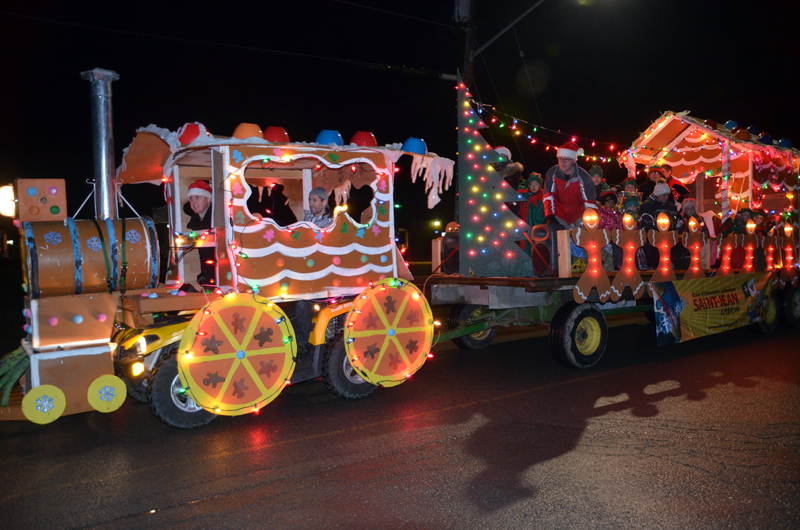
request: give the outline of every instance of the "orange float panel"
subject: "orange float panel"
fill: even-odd
[[[66,399],[66,407],[63,414],[67,415],[94,410],[87,398],[87,391],[94,380],[103,375],[113,375],[114,371],[111,348],[106,344],[101,346],[68,350],[64,350],[41,353],[29,353],[31,364],[26,380],[26,387],[28,391],[41,385],[49,384],[57,387],[63,392]]]
[[[35,299],[26,298],[25,316],[27,317],[29,338],[34,349],[53,349],[57,347],[76,347],[108,343],[111,339],[120,293],[95,293],[93,294],[64,296]]]
[[[29,297],[34,298],[64,295],[119,291],[124,280],[125,289],[139,289],[157,286],[159,267],[159,250],[155,227],[151,219],[145,217],[137,219],[96,221],[67,218],[63,221],[42,223],[22,222],[25,258],[23,264]]]
[[[16,179],[16,197],[18,201],[18,217],[21,222],[37,222],[60,221],[66,219],[67,207],[65,184],[65,179]]]

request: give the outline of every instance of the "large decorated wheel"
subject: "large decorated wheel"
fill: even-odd
[[[125,401],[127,397],[127,388],[124,381],[115,375],[106,374],[95,379],[89,386],[87,393],[87,399],[89,403],[95,410],[105,413],[116,411]]]
[[[412,284],[404,280],[384,279],[367,288],[354,300],[354,307],[348,315],[344,333],[346,351],[352,367],[363,378],[373,384],[388,387],[401,384],[424,364],[431,347],[434,331],[431,309],[422,293]]]
[[[216,414],[232,416],[255,412],[278,396],[292,375],[295,365],[296,342],[292,326],[283,311],[276,305],[260,297],[250,294],[229,294],[213,302],[197,313],[187,327],[180,344],[178,354],[178,372],[186,393],[196,404]]]
[[[64,412],[66,405],[66,401],[65,396],[62,390],[55,386],[47,384],[43,384],[34,388],[25,395],[22,402],[22,409],[23,413],[27,419],[34,423],[41,424],[47,424],[52,422],[59,418]]]

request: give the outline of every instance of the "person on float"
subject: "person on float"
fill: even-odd
[[[187,202],[183,207],[183,211],[191,217],[185,228],[195,231],[204,231],[211,228],[212,209],[212,189],[208,182],[201,180],[195,180],[189,187],[187,194]],[[214,248],[202,247],[198,249],[201,271],[196,280],[199,285],[214,285],[216,276],[216,257]]]
[[[702,232],[709,233],[709,230],[704,221],[697,211],[697,201],[693,198],[688,197],[683,199],[681,214],[684,220],[685,226],[688,226],[689,219],[693,217],[701,228],[700,229]]]
[[[623,229],[623,213],[615,207],[619,201],[616,192],[611,189],[607,189],[602,192],[598,201],[599,206],[598,211],[599,220],[597,228],[610,230],[619,229]],[[621,248],[611,242],[601,249],[601,257],[604,269],[609,271],[616,270],[621,266],[623,253]]]
[[[333,223],[333,218],[332,213],[328,204],[329,192],[321,187],[316,187],[311,190],[308,197],[309,209],[304,211],[304,221],[313,223],[322,228],[329,226]]]
[[[641,205],[639,212],[639,225],[640,229],[649,230],[658,230],[656,222],[659,214],[663,212],[667,214],[670,219],[670,230],[682,230],[684,222],[682,218],[680,217],[676,206],[668,201],[671,191],[669,187],[665,182],[661,181],[656,184],[653,192]],[[648,268],[655,269],[659,263],[659,250],[648,243],[643,247],[646,258]]]
[[[678,209],[681,210],[684,199],[690,196],[690,191],[682,182],[672,176],[672,167],[668,164],[662,164],[662,169],[666,183],[670,186],[671,192],[670,202],[672,202],[678,205]]]
[[[655,165],[648,168],[647,179],[639,187],[640,196],[646,200],[652,195],[655,187],[659,180],[663,178],[663,168],[659,165]]]
[[[543,198],[543,193],[541,187],[543,181],[540,173],[532,172],[524,182],[524,187],[520,186],[517,191],[526,201],[520,204],[519,216],[531,226],[542,225],[545,221]],[[532,250],[530,243],[526,240],[518,243],[526,253],[530,254]]]
[[[595,196],[599,198],[602,192],[610,188],[609,186],[604,178],[603,170],[599,165],[595,164],[589,169],[588,173],[590,176],[595,187]]]
[[[501,156],[501,161],[490,164],[498,175],[505,180],[512,189],[524,188],[526,181],[523,174],[525,168],[521,163],[513,161],[511,153],[509,149],[503,146],[497,146],[494,151]],[[516,201],[508,204],[510,212],[511,211],[522,219],[526,219],[526,214],[523,214],[521,210],[525,207],[525,201]]]
[[[583,150],[574,142],[570,141],[559,147],[557,152],[558,164],[550,168],[546,174],[544,185],[544,208],[546,222],[559,224],[566,228],[570,228],[582,225],[583,212],[588,208],[597,208],[594,183],[588,173],[577,165],[577,157],[583,154]]]
[[[540,173],[532,172],[524,182],[524,186],[517,189],[518,193],[523,196],[526,200],[520,207],[520,217],[524,220],[531,226],[539,225],[544,223],[545,219],[542,187],[543,181]]]

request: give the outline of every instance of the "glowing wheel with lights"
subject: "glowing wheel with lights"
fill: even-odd
[[[229,294],[207,306],[196,314],[187,327],[178,350],[178,372],[186,393],[197,405],[216,414],[232,416],[255,412],[279,395],[294,371],[296,346],[294,331],[284,312],[276,305],[260,297],[249,294]]]
[[[399,385],[419,369],[427,359],[433,339],[433,318],[429,304],[421,292],[412,284],[407,281],[388,278],[380,281],[365,290],[354,301],[354,307],[348,315],[345,326],[344,337],[346,351],[352,367],[360,376],[370,383],[387,387]]]

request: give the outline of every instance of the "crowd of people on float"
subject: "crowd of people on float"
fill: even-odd
[[[712,232],[718,239],[732,233],[741,234],[745,232],[747,221],[753,219],[758,233],[767,233],[776,223],[764,210],[743,208],[710,230],[687,186],[673,175],[673,168],[667,163],[655,164],[648,168],[645,180],[639,184],[633,175],[613,186],[606,181],[602,167],[595,164],[587,171],[576,163],[584,151],[574,142],[568,142],[557,149],[557,163],[546,172],[543,179],[541,173],[533,172],[525,179],[521,163],[511,161],[511,153],[505,148],[499,149],[507,164],[514,164],[521,201],[513,210],[531,226],[548,223],[564,229],[582,226],[583,212],[588,208],[598,209],[599,229],[623,229],[623,215],[629,214],[636,218],[638,229],[657,230],[658,214],[665,213],[670,220],[670,229],[681,234],[687,230],[690,218],[694,218],[700,230],[706,233]],[[637,253],[637,267],[641,270],[655,269],[659,262],[659,250],[647,243]],[[622,263],[622,250],[615,245],[608,245],[602,252],[604,269],[617,271]],[[688,250],[680,243],[671,250],[671,263],[676,270],[686,270],[691,257]],[[732,258],[732,266],[744,258],[743,249],[737,248]],[[524,242],[524,248],[530,252],[529,243]],[[716,265],[716,255],[712,260],[712,268]]]

